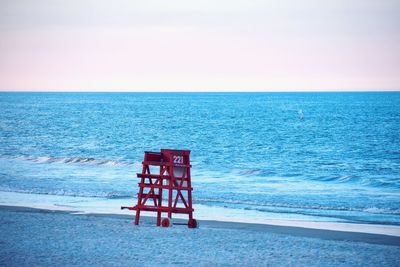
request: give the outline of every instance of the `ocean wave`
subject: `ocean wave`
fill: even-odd
[[[22,193],[27,194],[50,195],[60,196],[81,197],[97,198],[116,199],[121,199],[132,198],[132,195],[127,194],[122,192],[95,192],[97,193],[90,192],[72,191],[60,189],[58,190],[45,190],[37,188],[38,189],[19,189],[7,187],[0,187],[0,191],[7,192]]]
[[[249,210],[264,212],[298,214],[339,218],[341,213],[331,213],[334,212],[352,212],[372,214],[383,215],[400,215],[400,209],[396,209],[373,207],[362,207],[358,208],[352,207],[337,207],[317,205],[298,205],[286,203],[274,203],[272,202],[266,203],[250,201],[214,199],[204,198],[196,198],[193,204],[201,204],[209,206],[221,206],[227,208]],[[20,189],[3,186],[1,186],[0,191],[7,192],[30,194],[76,197],[115,199],[131,199],[136,197],[136,194],[131,194],[124,192],[117,192],[113,191],[107,192],[91,192],[73,191],[61,189],[51,190],[47,190],[39,188],[31,189]]]
[[[389,179],[385,179],[381,178],[376,175],[369,176],[361,176],[357,174],[331,175],[305,175],[300,173],[294,172],[284,172],[278,173],[271,170],[268,170],[256,168],[253,169],[249,168],[245,168],[241,169],[234,169],[228,173],[237,176],[251,177],[259,179],[268,179],[272,178],[275,182],[277,177],[286,180],[290,179],[303,180],[307,181],[308,180],[325,183],[350,184],[358,184],[363,186],[379,188],[391,188],[400,189],[400,179],[396,178]]]
[[[271,170],[266,170],[257,168],[251,169],[253,168],[244,168],[240,169],[234,169],[230,172],[235,175],[252,176],[266,176],[275,174],[275,172]]]
[[[231,200],[210,199],[204,198],[197,198],[196,203],[204,204],[207,203],[213,203],[231,207],[231,209],[235,205],[239,205],[244,207],[244,209],[251,210],[255,210],[265,212],[271,212],[275,209],[300,210],[312,210],[335,211],[339,211],[361,212],[373,214],[381,214],[400,215],[400,209],[379,208],[375,207],[356,208],[352,207],[337,207],[317,205],[299,205],[284,203],[271,203],[273,202],[264,203],[251,201]],[[297,212],[291,211],[288,213],[295,213]],[[283,211],[279,211],[280,214]]]
[[[22,156],[2,157],[4,159],[10,159],[23,160],[30,161],[38,163],[55,163],[78,164],[84,164],[99,165],[122,166],[132,166],[137,164],[139,163],[133,162],[113,160],[100,159],[81,157],[59,157],[37,156],[32,156],[20,155]]]

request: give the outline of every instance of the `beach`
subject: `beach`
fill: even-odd
[[[139,1],[79,0],[62,1],[2,0],[0,8],[0,266],[157,266],[297,266],[317,266],[400,267],[400,76],[399,27],[400,1],[247,1]]]
[[[66,211],[56,211],[7,206],[0,206],[0,266],[44,266],[48,265],[67,266],[339,266],[400,266],[400,237],[381,235],[310,229],[295,227],[209,221],[200,221],[200,227],[196,229],[189,229],[185,226],[175,225],[169,228],[155,227],[154,218],[143,217],[139,226],[134,226],[132,222],[133,216],[104,214],[76,214]]]
[[[0,261],[0,266],[283,266],[400,266],[400,178],[398,125],[400,96],[396,93],[156,93],[109,94],[93,93],[0,93]],[[198,230],[175,224],[181,222],[178,214],[173,214],[173,228],[156,228],[154,214],[143,212],[139,226],[133,226],[134,212],[120,207],[137,205],[139,191],[137,174],[142,172],[143,151],[159,151],[163,148],[190,150],[193,215],[200,224]],[[150,172],[156,175],[160,170],[156,168]],[[166,206],[167,198],[161,200]]]

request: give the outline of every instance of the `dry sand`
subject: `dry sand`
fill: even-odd
[[[192,229],[179,225],[168,228],[155,227],[154,218],[142,217],[140,226],[133,226],[131,217],[120,215],[76,214],[68,212],[5,206],[0,206],[0,266],[46,266],[50,265],[73,266],[233,266],[400,266],[400,237],[384,235],[311,229],[284,226],[210,221],[200,221],[200,228]]]

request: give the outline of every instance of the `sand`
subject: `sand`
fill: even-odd
[[[135,226],[131,223],[133,218],[122,215],[76,214],[72,212],[47,210],[5,206],[0,206],[0,266],[46,266],[50,265],[73,266],[400,266],[400,237],[385,235],[310,229],[296,227],[211,221],[200,221],[199,229],[189,229],[185,226],[175,225],[170,228],[162,228],[154,226],[154,218],[143,217],[140,226]]]

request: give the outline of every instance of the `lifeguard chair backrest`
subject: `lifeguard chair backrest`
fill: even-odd
[[[151,162],[162,162],[162,156],[160,152],[151,152],[145,151],[144,157],[144,161]]]
[[[161,149],[161,154],[164,161],[165,162],[172,163],[174,167],[173,169],[174,171],[174,176],[178,178],[186,178],[185,166],[191,165],[190,164],[190,150],[179,150],[165,149]]]

